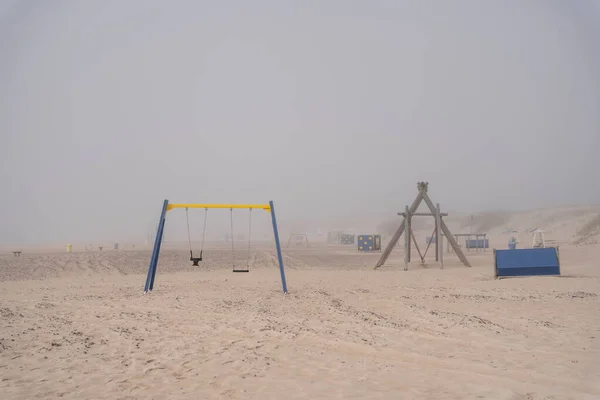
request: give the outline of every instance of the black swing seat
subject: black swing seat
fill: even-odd
[[[249,268],[247,266],[246,269],[237,269],[234,265],[232,272],[237,273],[245,273],[249,272]]]
[[[202,261],[202,250],[200,253],[200,257],[193,257],[193,254],[191,250],[190,252],[190,261],[194,262],[193,263],[193,266],[199,266],[198,262]]]

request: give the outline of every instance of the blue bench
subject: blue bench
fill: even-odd
[[[559,252],[557,247],[550,247],[546,248],[516,249],[498,250],[494,249],[495,273],[495,278],[526,276],[553,276],[560,275],[560,267]]]

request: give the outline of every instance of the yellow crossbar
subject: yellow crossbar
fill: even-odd
[[[226,209],[262,209],[268,212],[270,212],[271,209],[269,204],[167,204],[167,211],[172,209],[179,208],[194,208],[215,209],[219,208]]]

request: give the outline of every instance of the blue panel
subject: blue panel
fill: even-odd
[[[498,268],[498,276],[504,277],[527,276],[532,276],[555,275],[560,275],[560,270],[558,266],[551,267],[522,267],[502,268]]]
[[[555,248],[537,248],[533,249],[495,250],[496,276],[525,276],[548,275],[560,275],[560,266],[557,249]]]
[[[380,247],[381,240],[379,235],[368,234],[364,235],[358,235],[357,240],[357,246],[359,251],[371,251],[378,250]],[[379,248],[376,246],[379,245]]]

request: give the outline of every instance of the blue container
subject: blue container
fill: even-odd
[[[115,243],[114,245],[114,249],[117,250],[118,250],[118,243]]]
[[[358,235],[358,251],[364,252],[377,251],[381,251],[381,235],[371,234],[364,235]]]
[[[494,253],[495,257],[495,278],[510,276],[511,277],[520,276],[560,275],[560,264],[558,250],[557,248],[533,248],[529,249],[496,250]]]

